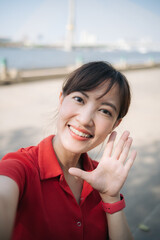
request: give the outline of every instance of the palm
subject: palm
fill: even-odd
[[[70,174],[74,175],[83,179],[87,181],[94,189],[98,190],[101,194],[105,194],[112,197],[116,196],[119,192],[123,185],[128,175],[130,169],[134,161],[136,156],[136,152],[134,150],[132,153],[130,157],[126,162],[132,142],[132,139],[127,136],[129,136],[129,132],[125,131],[127,132],[124,132],[119,141],[117,145],[113,154],[112,153],[115,140],[116,134],[115,132],[112,133],[109,139],[99,164],[96,169],[91,172],[86,172],[76,168],[70,168],[69,170]]]

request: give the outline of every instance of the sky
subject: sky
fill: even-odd
[[[100,43],[116,42],[125,39],[128,41],[137,41],[160,42],[160,0],[74,0],[75,6],[74,42],[79,43],[85,41]],[[64,42],[65,38],[66,38],[69,7],[69,0],[0,0],[0,37],[8,37],[16,40],[27,39],[33,42],[52,43]]]

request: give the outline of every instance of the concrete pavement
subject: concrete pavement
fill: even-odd
[[[132,104],[129,113],[117,130],[119,136],[125,129],[129,129],[134,140],[134,147],[139,152],[135,163],[129,175],[126,183],[122,191],[124,193],[127,205],[125,211],[131,230],[136,240],[160,240],[160,152],[160,129],[159,125],[160,121],[160,69],[148,69],[144,70],[130,71],[125,73],[132,87]],[[16,150],[21,147],[25,147],[36,144],[46,136],[53,133],[55,129],[55,123],[54,116],[56,112],[56,107],[58,103],[58,98],[63,79],[46,80],[39,82],[22,83],[14,85],[2,86],[0,88],[0,147],[0,157],[2,157],[5,153]],[[139,229],[139,224],[144,224],[150,230],[146,232]],[[99,159],[100,153],[97,157],[97,150],[90,153],[93,158]]]

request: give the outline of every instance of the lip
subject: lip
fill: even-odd
[[[91,133],[83,129],[76,127],[72,125],[69,125],[68,123],[68,128],[71,135],[71,136],[77,140],[84,141],[90,140],[93,136]],[[70,128],[70,126],[76,130],[78,130],[78,131],[91,136],[92,137],[87,137],[89,138],[81,136],[80,136],[74,133]]]
[[[73,126],[75,125],[68,124],[69,128],[71,126],[72,127],[80,132],[84,133],[85,134],[91,135],[93,138],[93,136],[89,131],[82,129],[78,127]]]

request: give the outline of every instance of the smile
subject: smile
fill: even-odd
[[[71,131],[78,136],[84,138],[92,138],[92,135],[82,132],[69,125],[68,125]]]

